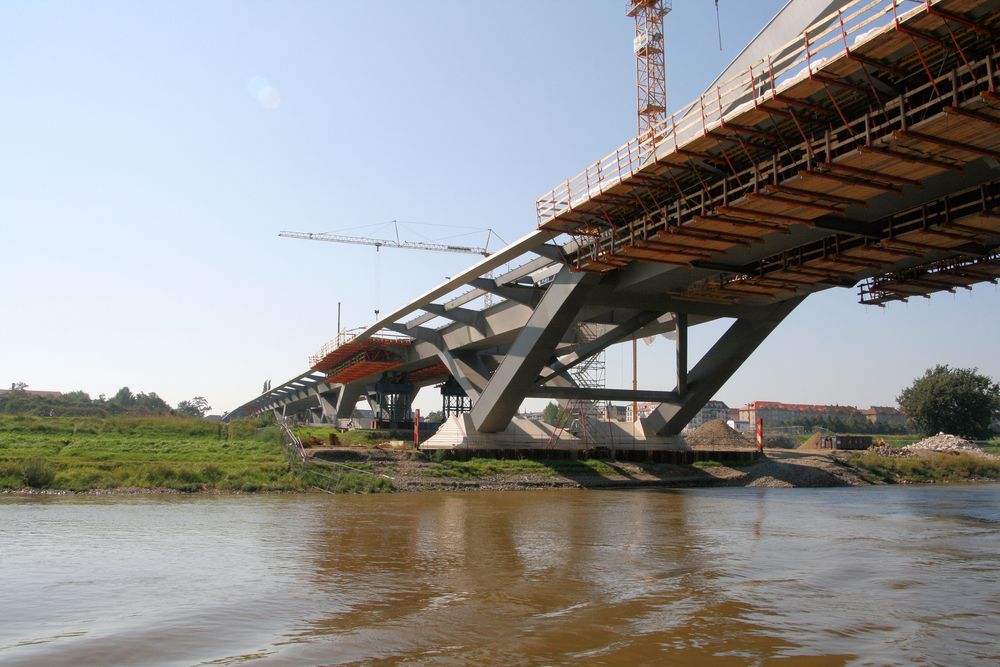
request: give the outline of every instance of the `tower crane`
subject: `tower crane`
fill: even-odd
[[[400,240],[397,220],[392,220],[396,235],[395,240],[379,238],[342,235],[323,232],[280,231],[278,237],[349,244],[375,246],[377,253],[382,247],[467,254],[476,254],[487,257],[491,254],[488,249],[489,243],[495,232],[491,229],[486,230],[487,234],[486,241],[483,247],[466,246],[428,242]],[[483,298],[484,306],[488,308],[494,304],[491,293],[486,293]],[[377,321],[380,310],[376,307],[374,311]],[[492,279],[492,270],[486,276]],[[378,299],[376,286],[376,304]]]
[[[280,231],[278,237],[331,242],[374,246],[378,250],[384,247],[470,254],[478,254],[485,257],[491,255],[487,248],[493,231],[488,229],[487,242],[484,247],[474,247],[445,244],[400,240],[397,235],[396,240],[365,237],[348,236],[329,233],[323,233],[288,231]]]
[[[638,137],[643,140],[652,135],[667,118],[667,110],[663,19],[672,9],[672,0],[626,0],[626,15],[634,18],[635,30],[633,49],[636,59],[636,70]],[[637,390],[637,341],[634,335],[632,341],[633,391]],[[719,0],[715,0],[719,47],[722,51],[721,25],[719,19]],[[633,401],[633,421],[638,421],[638,401]]]
[[[638,136],[642,139],[667,117],[663,17],[672,10],[672,0],[629,0],[626,14],[635,20],[635,35],[632,46],[636,57],[636,69]]]

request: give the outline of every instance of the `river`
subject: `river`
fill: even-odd
[[[826,489],[725,489],[476,493],[422,493],[362,496],[297,495],[281,496],[0,497],[0,665],[105,665],[536,664],[683,665],[996,664],[1000,653],[1000,484],[956,487],[873,487]]]

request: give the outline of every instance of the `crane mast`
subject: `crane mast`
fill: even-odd
[[[667,117],[663,17],[672,10],[672,0],[627,0],[626,14],[634,18],[635,24],[635,37],[632,45],[636,58],[637,109],[638,117],[638,138],[643,139],[661,122]]]

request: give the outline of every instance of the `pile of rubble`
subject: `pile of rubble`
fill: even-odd
[[[885,457],[898,457],[911,455],[911,452],[904,448],[896,448],[882,442],[879,442],[868,447],[867,452]]]
[[[941,452],[954,452],[983,453],[982,449],[973,443],[958,436],[942,433],[927,438],[902,448],[904,450],[912,452],[917,450]]]

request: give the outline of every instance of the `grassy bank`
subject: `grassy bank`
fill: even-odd
[[[115,418],[10,416],[2,415],[0,419],[0,489],[43,488],[76,491],[125,488],[148,489],[167,489],[186,492],[209,490],[234,491],[286,491],[306,488],[306,482],[289,471],[278,429],[250,422],[223,425],[203,420],[172,417],[121,417]]]
[[[882,456],[867,452],[850,459],[849,463],[859,471],[867,481],[878,483],[949,483],[975,481],[1000,480],[1000,461],[973,454],[929,453],[916,456]]]

